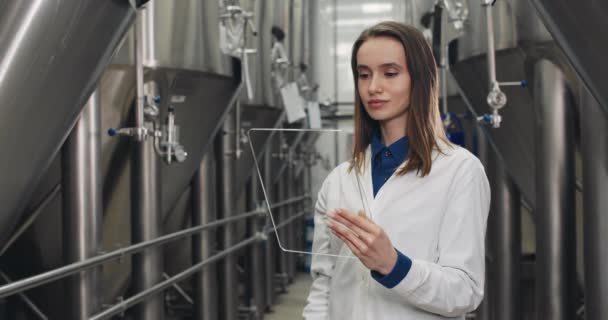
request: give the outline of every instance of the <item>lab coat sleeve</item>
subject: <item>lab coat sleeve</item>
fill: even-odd
[[[414,259],[410,270],[406,277],[393,289],[409,303],[429,312],[448,317],[461,316],[476,309],[484,296],[485,250],[485,236],[487,219],[490,203],[490,191],[489,184],[482,166],[477,160],[470,169],[465,171],[470,174],[461,176],[449,191],[447,208],[440,229],[438,244],[439,257],[437,262],[432,262]]]
[[[333,271],[334,265],[334,261],[331,257],[315,254],[313,254],[311,264],[311,275],[313,280],[307,300],[307,304],[304,309],[303,315],[306,320],[325,320],[329,318],[328,314],[330,287],[330,281]],[[330,234],[326,222],[327,203],[330,177],[328,177],[321,188],[315,207],[314,223],[315,227],[312,250],[315,253],[323,253],[328,254],[330,247]]]

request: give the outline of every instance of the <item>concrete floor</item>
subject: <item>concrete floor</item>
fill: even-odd
[[[302,311],[305,305],[308,294],[312,281],[310,275],[306,273],[298,273],[295,278],[293,283],[287,288],[287,293],[279,295],[277,303],[273,307],[273,311],[264,315],[264,320],[269,320],[302,319]]]

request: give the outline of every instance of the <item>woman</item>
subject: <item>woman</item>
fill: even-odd
[[[363,31],[353,46],[351,64],[355,82],[355,145],[352,160],[334,169],[322,185],[315,210],[315,230],[311,271],[313,282],[303,316],[307,319],[463,319],[466,313],[474,310],[483,298],[484,278],[484,239],[490,200],[489,186],[483,167],[474,156],[464,149],[450,144],[445,138],[438,107],[437,72],[434,57],[423,35],[415,28],[394,22],[383,22]],[[338,258],[329,255],[348,255],[352,253],[358,259]],[[362,184],[363,202],[360,198],[358,181]],[[365,213],[361,202],[369,204]]]

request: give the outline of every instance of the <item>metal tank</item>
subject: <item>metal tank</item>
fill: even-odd
[[[161,222],[163,233],[173,232],[186,227],[189,207],[185,205],[190,197],[188,186],[206,151],[210,148],[213,138],[218,132],[230,105],[236,100],[239,89],[238,81],[231,77],[230,58],[222,54],[219,49],[219,3],[214,1],[152,1],[146,5],[147,14],[144,19],[144,30],[146,41],[144,48],[144,64],[146,68],[146,81],[154,81],[159,89],[161,118],[166,114],[169,104],[175,107],[175,120],[180,129],[180,142],[189,154],[183,163],[172,165],[161,163]],[[132,68],[133,60],[132,32],[116,56],[114,66],[106,72],[108,80],[108,91],[103,92],[108,101],[115,100],[117,95],[126,101],[118,104],[123,107],[110,116],[115,122],[104,124],[105,128],[126,126],[124,121],[134,98],[134,76],[122,76]],[[109,180],[107,184],[114,183],[114,187],[108,187],[108,203],[114,210],[108,212],[107,221],[113,221],[111,225],[122,225],[121,218],[128,210],[128,204],[123,195],[129,192],[126,183],[118,184],[121,178],[129,174],[131,164],[125,161],[129,153],[114,153],[109,149],[112,164],[120,164],[110,175],[117,178]],[[190,240],[184,239],[168,245],[165,249],[165,269],[170,275],[190,265]],[[114,271],[106,273],[112,286],[105,294],[110,299],[125,292],[126,286],[125,265],[110,264]],[[117,244],[129,240],[128,230],[119,226],[122,231],[108,231]],[[109,145],[124,146],[125,142],[115,138]],[[121,85],[112,85],[112,79],[122,80]],[[129,94],[118,94],[128,88]],[[112,246],[111,241],[106,244]]]
[[[3,133],[0,138],[0,146],[11,154],[1,159],[0,168],[3,178],[0,187],[0,201],[3,205],[0,211],[0,243],[4,243],[9,236],[38,184],[78,117],[82,108],[94,89],[105,67],[109,63],[114,51],[133,20],[135,11],[128,2],[110,1],[51,0],[47,1],[0,1],[0,41],[3,45],[0,49],[0,103],[3,107],[0,124]],[[30,130],[24,130],[25,122]]]
[[[608,67],[602,62],[608,53],[608,44],[605,40],[605,34],[600,30],[606,30],[608,23],[605,18],[608,14],[608,3],[604,1],[583,1],[575,3],[567,0],[552,1],[546,0],[531,0],[536,12],[567,57],[569,61],[586,86],[599,103],[604,112],[608,112],[608,88],[604,85],[608,80]]]
[[[574,164],[579,134],[575,132],[576,120],[582,116],[582,107],[576,103],[580,92],[577,74],[581,74],[581,67],[570,63],[573,59],[558,36],[549,23],[545,28],[546,18],[540,19],[545,13],[537,3],[545,1],[525,1],[513,0],[498,2],[493,8],[496,55],[496,74],[499,81],[515,81],[526,80],[535,86],[529,88],[513,87],[501,87],[507,96],[508,102],[505,108],[500,111],[504,119],[499,128],[487,128],[489,146],[498,154],[499,161],[504,161],[505,174],[514,180],[513,188],[520,189],[523,200],[522,204],[533,211],[536,227],[537,252],[536,257],[536,311],[539,316],[560,319],[574,318],[574,312],[578,305],[573,295],[582,285],[582,268],[576,269],[576,243],[582,240],[575,237],[575,216],[581,214],[574,205],[577,187]],[[470,14],[470,32],[461,39],[459,62],[452,66],[452,71],[475,116],[490,112],[486,100],[489,89],[486,34],[486,19],[479,2],[469,2]],[[493,283],[507,282],[513,275],[500,268],[493,269],[490,263],[490,273],[498,277]],[[502,297],[514,294],[503,284],[493,289],[490,284],[487,292],[499,292]],[[500,248],[506,244],[503,239],[494,244]],[[547,4],[547,6],[560,6],[562,10],[566,8],[565,4]],[[533,310],[523,310],[528,318]],[[509,223],[516,223],[518,217],[512,217]],[[589,292],[596,293],[603,289],[594,289]],[[578,288],[576,282],[577,271],[579,275]],[[505,315],[500,309],[492,310]],[[559,28],[568,28],[567,23]],[[600,22],[597,18],[591,24]],[[579,51],[586,51],[579,46]]]
[[[166,218],[175,206],[183,217],[186,209],[177,208],[178,199],[184,194],[210,140],[219,131],[219,125],[226,109],[236,98],[239,83],[225,75],[229,70],[217,47],[217,41],[206,39],[218,34],[216,23],[215,31],[204,23],[209,21],[206,16],[214,17],[213,11],[204,6],[217,6],[215,2],[191,1],[189,5],[184,2],[172,6],[170,1],[155,1],[163,10],[156,10],[156,23],[166,29],[167,20],[174,21],[188,12],[192,18],[180,29],[165,33],[161,32],[151,33],[148,43],[174,48],[186,45],[192,45],[190,52],[195,51],[192,56],[181,56],[168,52],[165,60],[162,49],[148,50],[147,61],[157,61],[154,66],[146,71],[146,81],[155,80],[161,94],[161,110],[164,115],[172,96],[185,97],[184,101],[176,104],[176,122],[181,128],[181,141],[186,147],[190,155],[185,162],[173,167],[161,164],[162,197],[162,216]],[[101,143],[102,154],[101,161],[103,188],[104,226],[103,230],[104,250],[111,250],[130,243],[130,226],[127,218],[131,202],[129,178],[131,169],[129,139],[111,138],[104,134]],[[99,86],[102,108],[101,131],[106,132],[108,128],[119,128],[129,125],[135,93],[135,75],[133,67],[133,52],[132,35],[122,39],[122,46],[112,61],[125,64],[115,64],[108,68],[96,66],[97,77],[104,73]],[[114,29],[106,27],[113,21],[120,22],[118,13],[124,12],[125,25],[120,31],[124,34],[133,18],[134,9],[125,2],[124,8],[111,2],[104,5],[84,5],[77,14],[86,14],[89,27],[93,17],[105,18],[103,32],[95,35],[97,46],[89,46],[85,52],[83,47],[70,44],[71,51],[69,58],[75,57],[78,52],[82,53],[84,62],[79,71],[94,67],[87,57],[99,55],[107,65],[123,35],[110,39],[109,32]],[[30,257],[32,264],[50,268],[62,265],[62,260],[54,258],[62,256],[61,239],[61,226],[52,221],[61,221],[60,208],[56,206],[46,206],[39,211],[41,218],[34,223],[31,229],[19,242],[32,243],[41,248],[40,254]],[[114,303],[117,297],[125,294],[128,287],[130,257],[122,261],[108,263],[104,268],[102,303]],[[57,186],[60,170],[58,166],[52,166],[36,192],[30,187],[35,194],[29,207],[41,201],[41,197],[47,194]],[[55,109],[52,114],[41,118],[65,121],[64,117],[70,117],[70,112]],[[75,24],[80,30],[73,31],[74,39],[82,43],[85,27]],[[107,50],[100,46],[105,39],[114,41],[114,47]],[[71,76],[80,81],[78,85],[88,84],[80,74],[71,71]],[[81,90],[71,81],[58,79],[55,83],[70,83],[70,89]],[[46,139],[51,138],[50,133],[36,139],[45,143],[44,148],[50,145]],[[182,225],[165,227],[165,232],[181,229]],[[152,59],[154,52],[159,52],[160,59]],[[196,33],[198,26],[208,34]],[[104,14],[115,14],[109,21]],[[53,92],[47,99],[58,99]],[[45,131],[48,127],[42,127],[34,132]],[[67,10],[69,1],[62,4]],[[50,161],[54,158],[49,155],[45,161]],[[187,36],[199,37],[194,41]],[[94,55],[89,54],[89,50],[95,50]],[[14,116],[24,116],[19,111]],[[54,129],[53,134],[59,133],[59,129]],[[199,70],[187,70],[181,68],[190,68]],[[30,101],[33,95],[23,101]],[[47,288],[55,288],[54,283]],[[36,154],[42,149],[36,148]],[[47,21],[42,18],[39,23]],[[65,136],[69,133],[67,126]],[[32,14],[37,12],[33,7]]]

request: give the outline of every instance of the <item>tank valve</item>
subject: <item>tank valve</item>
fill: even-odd
[[[174,159],[178,162],[182,162],[186,160],[188,154],[187,153],[184,148],[179,142],[179,127],[175,123],[174,107],[170,106],[168,109],[168,113],[165,126],[163,124],[162,130],[161,139],[158,150],[157,150],[160,155],[164,157],[167,164],[171,164]]]

